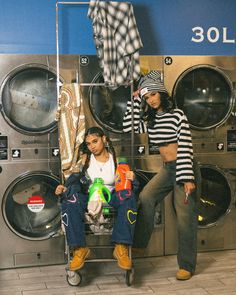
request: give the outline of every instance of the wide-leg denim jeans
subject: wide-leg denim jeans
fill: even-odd
[[[155,206],[159,203],[171,192],[173,192],[174,207],[176,212],[178,236],[178,251],[177,256],[179,267],[194,273],[196,265],[197,249],[197,209],[198,189],[188,197],[188,204],[184,203],[186,196],[184,190],[183,184],[176,184],[176,161],[170,161],[172,162],[165,163],[160,172],[153,177],[142,190],[139,196],[139,203],[138,214],[134,237],[134,243],[133,247],[142,248],[146,248],[150,239],[154,226],[154,222]],[[199,174],[196,169],[195,174]]]
[[[112,194],[111,200],[109,203],[110,206],[114,207],[117,212],[117,215],[114,223],[113,228],[111,239],[112,244],[122,243],[123,244],[132,245],[137,214],[137,200],[136,196],[134,192],[130,190],[122,190],[124,191],[117,192],[113,191]],[[63,199],[61,206],[62,222],[64,226],[66,233],[67,242],[69,246],[74,247],[82,247],[86,246],[85,223],[85,214],[87,210],[88,195],[84,194],[80,191],[72,194]]]

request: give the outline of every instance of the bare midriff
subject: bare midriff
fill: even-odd
[[[176,143],[170,143],[172,144],[165,145],[160,147],[159,149],[161,157],[163,161],[164,162],[168,162],[176,160],[177,156],[177,150],[178,144]]]

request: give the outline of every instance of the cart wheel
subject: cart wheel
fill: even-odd
[[[67,271],[67,275],[66,277],[67,281],[70,286],[76,286],[80,285],[80,284],[82,280],[82,276],[79,272],[73,271]]]
[[[126,283],[127,286],[131,286],[134,280],[134,270],[132,269],[128,270],[127,270],[125,275]]]

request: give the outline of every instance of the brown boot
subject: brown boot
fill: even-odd
[[[128,246],[123,244],[116,244],[113,252],[113,256],[118,260],[118,266],[123,269],[128,270],[132,268],[132,262],[129,256]]]
[[[186,280],[190,279],[192,275],[191,272],[188,271],[184,269],[179,269],[176,274],[176,278],[179,280]]]
[[[90,249],[87,247],[80,247],[74,251],[74,254],[72,259],[70,263],[70,270],[73,271],[80,269],[84,266],[85,259],[89,256],[90,252]]]

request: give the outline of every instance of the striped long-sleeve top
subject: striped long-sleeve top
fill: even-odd
[[[149,137],[149,142],[158,146],[173,143],[177,143],[178,145],[177,149],[176,172],[176,182],[181,183],[194,181],[193,162],[193,154],[192,139],[190,130],[188,122],[186,117],[182,110],[178,109],[174,109],[172,112],[168,112],[156,113],[154,122],[153,126],[148,127],[145,123],[140,117],[140,110],[141,98],[136,97],[133,103],[133,112],[134,120],[133,125],[135,133],[143,133],[147,132]],[[123,132],[130,132],[132,127],[131,114],[131,101],[128,101],[127,105],[127,109],[123,121]]]

